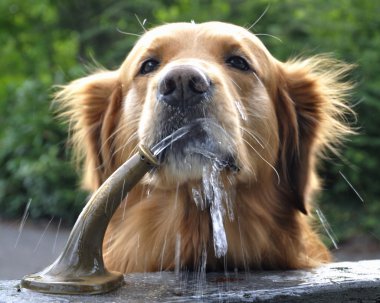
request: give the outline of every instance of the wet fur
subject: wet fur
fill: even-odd
[[[236,192],[233,205],[235,218],[232,222],[226,217],[224,221],[228,244],[227,257],[219,259],[215,257],[209,211],[196,208],[190,189],[199,185],[200,173],[175,168],[176,164],[163,166],[152,176],[147,177],[129,193],[112,219],[104,240],[104,260],[109,269],[125,272],[172,270],[176,267],[195,269],[206,266],[209,270],[266,268],[283,269],[308,268],[330,261],[330,254],[313,227],[313,212],[314,198],[319,186],[316,167],[326,149],[333,149],[350,130],[344,121],[345,114],[351,111],[344,101],[352,85],[341,80],[351,67],[324,56],[281,62],[272,57],[259,40],[245,29],[224,23],[212,22],[203,24],[170,24],[151,30],[140,39],[119,69],[112,71],[100,71],[71,83],[60,90],[56,99],[65,117],[70,121],[71,138],[78,160],[83,166],[83,187],[94,192],[106,178],[134,152],[139,143],[151,144],[159,121],[155,109],[155,91],[159,74],[172,65],[183,63],[196,65],[206,71],[215,84],[216,90],[212,105],[206,112],[222,125],[231,136],[241,170],[236,176],[236,183],[231,190]],[[232,52],[244,53],[254,67],[255,74],[247,74],[227,68],[220,59]],[[143,59],[151,52],[166,59],[155,74],[142,77],[137,75]],[[241,103],[247,117],[245,121],[234,104],[235,99]],[[226,190],[232,187],[226,180],[230,173],[226,170],[223,174]]]

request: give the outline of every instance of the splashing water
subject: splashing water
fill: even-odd
[[[331,227],[323,213],[318,207],[315,211],[318,216],[321,223],[326,232],[335,248],[336,249],[338,249],[338,247],[335,235]]]
[[[18,236],[15,243],[14,248],[16,248],[19,242],[24,226],[29,215],[29,211],[30,205],[32,201],[30,198],[25,208],[23,216],[21,221],[20,224],[18,231]]]
[[[210,212],[212,224],[213,232],[213,236],[215,256],[218,258],[226,255],[228,247],[226,235],[223,222],[223,219],[226,213],[224,207],[223,203],[224,191],[224,187],[221,181],[220,176],[220,168],[215,162],[209,167],[205,166],[203,170],[202,182],[204,193],[205,198],[210,204]]]
[[[220,165],[220,161],[215,161],[208,165],[203,166],[202,182],[204,200],[196,187],[192,189],[193,197],[195,204],[204,206],[207,203],[210,207],[210,212],[212,227],[215,256],[219,258],[226,255],[228,249],[228,245],[223,220],[227,212],[230,221],[234,220],[231,191],[226,189],[221,179],[221,171],[226,167]],[[232,188],[235,182],[231,179],[230,182]],[[225,206],[228,208],[226,212]],[[205,198],[206,202],[204,202]]]
[[[233,204],[236,197],[236,178],[233,174],[231,177],[231,175],[227,177],[227,178],[229,182],[229,190],[224,190],[224,197],[227,208],[227,210],[228,216],[230,221],[233,221],[235,219],[233,209]]]
[[[193,128],[195,124],[191,124],[184,126],[175,131],[171,134],[166,137],[156,144],[151,150],[154,155],[154,156],[158,156],[168,147],[176,141],[180,139],[184,136],[190,132],[191,128]]]
[[[163,264],[166,247],[167,241],[167,232],[164,239],[164,242],[163,247],[161,253],[160,268],[160,272],[164,271],[163,270]]]
[[[180,270],[181,264],[180,260],[181,250],[181,235],[178,233],[177,232],[176,238],[175,255],[175,273],[178,274]]]
[[[349,181],[345,175],[340,171],[339,172],[339,173],[347,183],[350,187],[355,193],[361,201],[363,204],[364,202],[364,200],[359,193]]]
[[[207,249],[203,246],[201,257],[200,264],[199,262],[198,268],[194,276],[196,280],[195,289],[195,296],[200,299],[203,297],[205,288],[204,285],[207,283],[206,278],[207,255]]]
[[[49,221],[46,226],[41,235],[35,247],[33,252],[36,252],[38,249],[42,240],[44,237],[50,225],[54,218],[54,215]]]
[[[243,106],[240,101],[235,101],[235,104],[238,111],[241,117],[244,121],[247,121],[248,119],[245,111],[243,107]]]
[[[227,250],[227,244],[225,238],[225,233],[223,223],[223,218],[226,212],[223,204],[223,200],[226,204],[228,217],[230,221],[234,221],[233,202],[235,194],[235,176],[228,175],[229,186],[228,191],[224,186],[219,175],[224,168],[228,167],[235,172],[238,172],[238,167],[231,163],[225,160],[221,160],[218,155],[208,150],[193,147],[186,150],[189,152],[199,154],[211,160],[211,165],[203,167],[202,182],[204,200],[202,197],[201,192],[198,188],[192,188],[192,196],[198,208],[204,210],[208,202],[210,205],[210,210],[212,221],[214,237],[214,241],[215,251],[217,256],[224,256]]]
[[[203,167],[202,180],[201,186],[192,188],[192,195],[195,203],[199,209],[204,210],[209,206],[211,219],[215,256],[219,258],[226,255],[228,247],[226,234],[223,221],[226,214],[231,221],[234,219],[231,190],[227,191],[221,179],[221,171],[227,167],[233,171],[238,171],[239,169],[235,164],[228,159],[224,159],[223,155],[219,155],[218,148],[214,149],[215,147],[208,148],[204,146],[186,146],[186,154],[198,154],[209,160]],[[200,128],[207,133],[212,133],[217,131],[220,136],[223,136],[226,142],[231,142],[230,150],[233,150],[232,144],[233,140],[230,136],[220,125],[209,119],[197,119],[192,123],[182,127],[163,139],[152,148],[152,152],[155,156],[159,156],[164,150],[170,146],[176,141],[182,138],[189,133]],[[177,273],[181,265],[180,260],[181,237],[178,233],[176,241],[175,270]],[[235,188],[233,179],[229,179],[231,188]],[[239,107],[238,109],[243,118],[245,114]],[[202,260],[206,261],[206,256],[202,256]]]
[[[206,209],[206,201],[203,199],[201,191],[199,188],[192,188],[192,194],[194,201],[196,204],[197,208],[202,210],[202,211]]]
[[[220,165],[229,166],[234,170],[238,170],[238,167],[232,163],[226,163],[225,164],[226,160],[221,160],[219,155],[217,155],[219,149],[222,144],[222,141],[231,142],[231,146],[224,146],[224,149],[232,153],[234,149],[233,140],[230,134],[220,125],[211,119],[205,118],[201,118],[195,120],[191,123],[181,127],[168,136],[161,140],[151,148],[153,155],[159,158],[162,153],[175,142],[179,140],[191,132],[195,132],[200,130],[200,129],[210,135],[217,133],[219,137],[225,139],[218,142],[208,142],[211,146],[207,149],[203,148],[189,147],[186,148],[186,154],[200,154],[209,159],[220,162]]]
[[[57,242],[58,236],[60,231],[61,221],[62,223],[62,218],[60,218],[59,221],[57,228],[57,229],[54,242],[52,249],[52,253],[55,253],[55,250]]]

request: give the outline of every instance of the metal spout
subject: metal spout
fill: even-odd
[[[104,267],[102,247],[103,239],[108,225],[115,211],[125,196],[139,181],[145,174],[158,164],[156,158],[147,147],[140,146],[139,151],[115,171],[101,186],[93,195],[79,216],[72,230],[63,253],[48,267],[40,272],[25,276],[21,281],[21,287],[41,292],[60,294],[96,294],[108,292],[123,285],[123,274],[109,271]]]

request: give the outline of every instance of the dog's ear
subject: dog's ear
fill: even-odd
[[[278,169],[281,177],[280,188],[287,200],[291,200],[294,206],[303,213],[308,214],[308,202],[306,198],[310,198],[314,189],[318,188],[318,180],[316,174],[316,163],[327,148],[336,151],[335,147],[345,135],[352,133],[351,129],[345,121],[346,114],[352,112],[345,102],[352,85],[343,81],[352,66],[324,57],[317,56],[306,60],[295,60],[280,64],[279,71],[280,76],[276,101],[276,107],[279,124],[280,148],[279,154]]]
[[[119,81],[119,75],[118,71],[101,71],[86,77],[76,80],[65,86],[61,87],[55,96],[55,100],[60,112],[60,116],[65,118],[69,123],[71,139],[73,146],[76,159],[80,165],[84,165],[82,184],[84,188],[93,191],[97,189],[109,173],[104,169],[112,166],[107,162],[112,161],[112,155],[110,139],[117,123],[119,118],[122,95],[121,85]]]

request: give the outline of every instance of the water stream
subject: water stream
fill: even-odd
[[[226,255],[228,247],[224,224],[224,220],[227,214],[230,220],[234,219],[232,204],[234,188],[234,178],[229,179],[229,188],[225,188],[221,178],[221,172],[226,169],[229,169],[236,172],[238,169],[235,164],[223,158],[213,144],[203,144],[205,145],[186,146],[186,155],[199,155],[208,160],[204,162],[201,185],[192,188],[192,193],[193,199],[199,210],[205,210],[208,206],[210,213],[212,228],[215,256],[219,258]],[[219,136],[223,136],[223,142],[231,142],[231,146],[225,147],[228,150],[232,150],[233,142],[230,136],[221,126],[210,119],[197,119],[192,123],[182,127],[163,139],[152,148],[153,154],[158,157],[170,146],[176,141],[182,138],[186,135],[194,131],[199,131],[200,128],[210,134],[216,131]],[[180,267],[179,255],[177,253],[180,248],[181,243],[180,236],[177,234],[176,256],[176,268]],[[206,260],[207,256],[201,257]],[[176,190],[178,192],[178,184]]]

